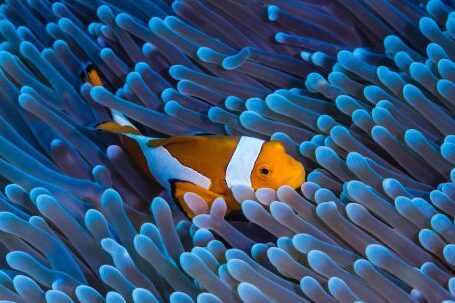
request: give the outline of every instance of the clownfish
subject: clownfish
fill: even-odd
[[[184,135],[165,138],[153,138],[142,135],[136,127],[124,116],[118,112],[112,112],[113,120],[99,124],[96,128],[120,134],[123,146],[142,171],[156,180],[181,207],[190,219],[195,215],[185,202],[184,197],[185,193],[192,192],[200,196],[205,202],[209,209],[215,198],[222,197],[227,205],[227,214],[240,209],[240,205],[234,198],[231,190],[233,186],[243,185],[254,189],[265,188],[277,189],[285,184],[297,189],[303,182],[305,177],[305,171],[302,164],[287,153],[282,143],[278,141],[266,141],[256,138],[244,136],[236,137],[217,135],[206,135],[198,136]],[[101,85],[100,79],[95,70],[86,73],[87,80],[94,85]]]

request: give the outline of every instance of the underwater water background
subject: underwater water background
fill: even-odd
[[[455,302],[455,3],[450,0],[239,0],[60,0],[5,0],[0,6],[0,302],[98,303],[145,302],[199,303],[236,302]],[[232,188],[248,222],[225,221],[226,204],[218,198],[209,210],[197,195],[187,195],[187,203],[198,216],[189,222],[135,166],[116,136],[93,129],[95,124],[110,119],[109,108],[127,115],[144,134],[155,136],[207,133],[238,136],[245,135],[282,141],[289,152],[303,163],[309,175],[299,191],[285,186],[276,191],[269,189]],[[85,84],[79,74],[89,62],[100,71],[105,88]]]

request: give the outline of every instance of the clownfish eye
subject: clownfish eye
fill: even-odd
[[[263,175],[267,175],[271,172],[266,168],[262,168],[261,170],[260,168],[260,173]]]

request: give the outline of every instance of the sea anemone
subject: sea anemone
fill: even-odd
[[[6,0],[0,7],[0,186],[0,301],[5,302],[93,303],[135,302],[207,303],[226,302],[455,302],[455,128],[455,6],[451,0],[269,0],[152,0]],[[216,199],[209,210],[199,196],[189,193],[184,197],[196,217],[190,221],[133,162],[116,137],[95,129],[94,125],[110,119],[109,110],[123,113],[146,135],[161,137],[183,134],[204,134],[245,135],[281,141],[309,172],[305,183],[297,191],[285,185],[279,189],[236,187],[231,188],[246,220],[236,221],[225,219],[226,205],[222,199]],[[79,76],[87,64],[93,64],[102,76],[104,87],[92,87]]]

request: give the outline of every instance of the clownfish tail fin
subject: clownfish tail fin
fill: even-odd
[[[110,109],[111,114],[113,121],[109,121],[100,123],[94,126],[96,129],[100,129],[119,134],[130,134],[141,135],[140,131],[134,126],[124,114],[114,109]],[[93,86],[103,86],[102,80],[93,64],[89,63],[84,67],[81,76],[85,81]]]
[[[89,63],[87,63],[84,68],[80,75],[83,80],[93,86],[103,86],[103,84],[100,77],[98,72],[93,64]]]

